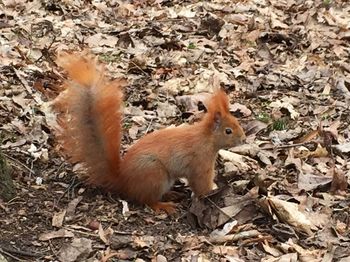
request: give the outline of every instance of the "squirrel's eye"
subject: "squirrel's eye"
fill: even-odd
[[[229,135],[229,134],[233,134],[231,133],[233,132],[231,128],[226,128],[225,131],[225,133]]]

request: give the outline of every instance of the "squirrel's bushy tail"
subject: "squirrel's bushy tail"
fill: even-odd
[[[106,81],[103,68],[97,61],[88,55],[65,54],[59,57],[58,62],[67,72],[70,79],[64,82],[64,91],[58,96],[54,102],[54,106],[59,112],[58,121],[59,125],[58,138],[65,152],[73,163],[82,163],[87,169],[86,179],[88,183],[96,185],[104,186],[111,181],[111,177],[118,176],[121,158],[120,153],[121,127],[122,110],[121,106],[122,102],[122,94],[121,87],[125,85],[124,80]]]

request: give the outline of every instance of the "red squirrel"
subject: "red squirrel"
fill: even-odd
[[[152,132],[146,135],[128,149],[123,158],[120,154],[122,110],[123,97],[122,88],[124,84],[122,80],[110,81],[106,79],[102,65],[89,55],[67,54],[58,59],[59,63],[67,72],[70,80],[65,81],[64,86],[65,90],[55,99],[54,104],[61,113],[58,118],[60,127],[58,138],[63,148],[73,163],[79,162],[84,164],[87,170],[86,177],[87,182],[114,192],[123,197],[147,205],[157,212],[162,210],[170,214],[176,211],[176,204],[172,202],[162,202],[162,196],[170,190],[176,179],[184,177],[188,179],[190,187],[196,196],[203,196],[212,190],[214,185],[215,165],[217,154],[219,149],[232,147],[241,143],[245,138],[244,132],[236,118],[229,113],[229,99],[223,90],[217,90],[213,93],[206,106],[207,112],[200,122],[190,125],[168,128]]]

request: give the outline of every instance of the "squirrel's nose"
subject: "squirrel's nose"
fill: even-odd
[[[244,133],[240,136],[238,138],[237,136],[234,140],[237,147],[238,146],[244,144],[246,141],[246,137]]]

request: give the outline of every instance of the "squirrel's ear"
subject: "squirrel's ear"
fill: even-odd
[[[220,126],[222,121],[222,117],[221,112],[218,111],[214,113],[214,131],[216,131],[219,127]]]

